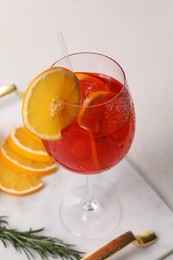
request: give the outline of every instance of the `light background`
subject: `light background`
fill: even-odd
[[[57,38],[57,33],[62,31],[66,42],[69,53],[80,51],[96,51],[110,56],[118,61],[124,68],[133,97],[136,109],[137,123],[135,140],[128,156],[132,163],[173,209],[173,198],[172,194],[173,180],[173,98],[173,75],[172,71],[173,63],[173,0],[86,0],[12,0],[0,1],[0,86],[14,81],[21,90],[25,90],[29,82],[37,73],[51,65],[54,61],[62,56],[61,50]],[[4,126],[0,126],[1,132]]]
[[[41,71],[51,65],[54,61],[62,56],[57,37],[57,32],[63,32],[69,53],[81,51],[96,51],[110,56],[120,63],[125,71],[135,104],[136,112],[136,136],[132,147],[128,155],[129,161],[173,210],[173,110],[173,6],[173,0],[167,0],[48,0],[0,0],[0,86],[14,82],[21,90],[25,90],[31,79]],[[3,132],[3,125],[0,125],[0,132]]]

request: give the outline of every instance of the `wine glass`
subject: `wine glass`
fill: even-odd
[[[55,62],[52,66],[59,67],[70,68],[77,75],[80,85],[82,102],[78,109],[78,113],[75,119],[62,132],[62,139],[55,141],[50,141],[42,140],[47,151],[54,159],[57,163],[72,172],[85,175],[86,179],[86,185],[78,187],[66,194],[61,205],[61,215],[62,221],[66,228],[73,233],[79,236],[87,238],[95,238],[105,234],[113,230],[118,223],[121,215],[121,208],[119,200],[111,189],[97,185],[91,186],[91,179],[93,174],[100,174],[114,166],[122,160],[127,153],[132,143],[135,130],[135,118],[133,102],[126,81],[125,73],[119,64],[112,59],[102,54],[89,52],[82,52],[69,55]],[[75,109],[71,104],[64,104],[70,109]]]

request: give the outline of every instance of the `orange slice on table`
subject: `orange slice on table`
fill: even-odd
[[[30,84],[26,92],[23,103],[23,107],[22,111],[24,124],[27,129],[32,133],[42,139],[47,140],[57,140],[61,138],[61,131],[71,123],[76,116],[78,112],[78,107],[75,105],[79,105],[81,98],[81,93],[79,83],[76,75],[72,72],[64,68],[56,67],[48,69],[37,76]]]
[[[7,166],[1,159],[0,161],[0,190],[1,190],[6,193],[19,196],[26,195],[33,193],[40,190],[44,186],[42,182],[37,178],[33,176],[29,176],[22,174],[16,172],[7,167]]]
[[[52,162],[52,160],[48,154],[47,153],[40,139],[37,138],[37,139],[30,135],[28,131],[26,131],[24,127],[15,126],[11,131],[9,136],[8,138],[8,142],[9,144],[15,152],[21,155],[30,159],[36,160],[44,162]]]
[[[20,173],[21,173],[38,177],[53,173],[54,172],[57,170],[57,165],[52,162],[41,162],[24,157],[14,151],[10,146],[7,140],[4,140],[2,143],[0,151],[0,155],[2,160],[12,169]]]

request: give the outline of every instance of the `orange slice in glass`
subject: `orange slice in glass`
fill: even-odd
[[[93,135],[97,134],[102,127],[102,123],[105,119],[106,115],[105,116],[106,107],[106,103],[110,101],[115,97],[115,93],[114,92],[104,91],[96,91],[87,96],[88,97],[84,100],[83,105],[78,115],[78,122],[80,126],[92,132]]]
[[[24,127],[15,126],[11,131],[9,136],[8,138],[8,142],[12,149],[17,153],[21,155],[30,159],[36,160],[44,162],[52,162],[52,160],[48,154],[47,153],[40,139],[36,138],[34,138],[34,135],[30,135],[28,131],[26,131]]]
[[[47,140],[57,140],[61,138],[61,131],[71,123],[76,116],[78,112],[78,106],[81,100],[81,93],[78,79],[74,73],[64,68],[57,67],[53,67],[48,69],[37,76],[30,84],[27,90],[24,98],[22,111],[24,124],[27,129],[32,133],[42,139]]]
[[[26,174],[38,177],[53,173],[54,172],[57,170],[57,165],[52,162],[41,162],[24,157],[14,151],[10,146],[7,140],[4,140],[2,143],[0,151],[1,159],[12,169],[20,173]]]
[[[77,77],[80,81],[80,85],[83,91],[82,92],[82,99],[85,100],[87,96],[91,94],[92,92],[96,92],[105,90],[106,85],[105,84],[103,81],[96,76],[95,75],[94,73],[86,73],[78,72],[76,73],[75,73]]]
[[[113,92],[105,91],[96,91],[87,96],[88,97],[84,100],[83,105],[78,115],[78,124],[89,132],[91,139],[92,158],[96,169],[100,169],[101,168],[99,159],[97,153],[97,148],[95,138],[99,132],[102,128],[102,121],[104,120],[105,116],[104,114],[105,110],[105,105],[108,101],[112,100],[115,95]]]
[[[42,182],[37,178],[34,176],[29,176],[22,174],[19,173],[12,170],[1,160],[0,161],[0,190],[1,190],[6,193],[13,195],[19,196],[26,195],[33,193],[40,190],[44,186]]]

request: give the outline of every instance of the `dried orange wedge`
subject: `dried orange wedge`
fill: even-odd
[[[78,113],[78,109],[76,105],[80,104],[81,98],[81,93],[78,79],[74,73],[64,68],[57,67],[53,67],[48,69],[37,76],[30,84],[27,90],[24,98],[22,112],[23,116],[23,120],[26,128],[32,133],[42,139],[47,140],[57,140],[61,138],[61,131],[71,123]]]
[[[10,146],[7,140],[5,139],[2,143],[0,151],[1,159],[12,169],[20,173],[26,174],[38,177],[46,175],[55,172],[57,169],[57,165],[52,162],[41,162],[24,157],[14,151]]]
[[[12,149],[17,153],[21,155],[30,159],[36,160],[44,162],[52,162],[52,160],[48,154],[47,153],[40,139],[32,137],[33,135],[28,134],[29,132],[24,129],[26,128],[22,127],[16,126],[11,130],[9,137],[8,138],[8,142]]]
[[[13,195],[19,196],[26,195],[33,193],[40,190],[44,186],[42,182],[37,178],[33,176],[29,176],[22,174],[16,172],[12,170],[1,160],[0,161],[0,190],[1,190],[6,193]]]

